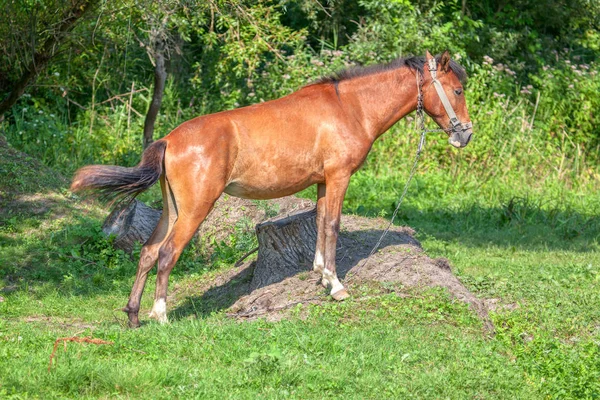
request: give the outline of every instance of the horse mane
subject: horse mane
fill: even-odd
[[[404,58],[398,58],[388,63],[379,64],[364,66],[357,66],[342,70],[328,76],[323,77],[313,83],[315,84],[324,83],[337,83],[355,78],[374,74],[404,67],[423,73],[426,60],[425,56],[412,56]],[[467,75],[464,68],[454,60],[450,60],[449,68],[457,77],[461,83],[466,84]],[[441,55],[436,55],[436,62],[441,63]]]

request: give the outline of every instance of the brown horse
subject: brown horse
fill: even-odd
[[[249,199],[270,199],[293,194],[317,183],[317,237],[314,270],[322,274],[322,285],[331,287],[331,296],[338,301],[349,296],[337,277],[335,259],[342,204],[351,176],[363,163],[375,140],[401,118],[420,107],[448,132],[451,144],[462,148],[469,142],[472,131],[461,82],[465,79],[465,71],[446,53],[433,59],[428,51],[426,56],[398,59],[389,64],[348,70],[305,87],[283,98],[234,110],[198,117],[184,123],[146,149],[138,166],[131,168],[95,165],[81,168],[74,177],[71,190],[94,189],[117,198],[132,198],[160,180],[163,200],[163,213],[154,232],[142,248],[136,277],[128,303],[124,309],[132,326],[139,326],[138,313],[142,294],[148,273],[158,260],[158,268],[154,304],[149,316],[161,322],[167,322],[166,303],[169,275],[183,250],[222,193]]]

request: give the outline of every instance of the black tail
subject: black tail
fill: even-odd
[[[90,190],[98,192],[101,198],[115,202],[128,201],[133,200],[137,195],[146,190],[157,182],[163,172],[163,162],[167,142],[163,140],[159,140],[148,147],[143,153],[141,162],[136,166],[131,168],[116,166],[92,165],[80,168],[76,173],[71,184],[71,190],[75,192],[78,191]]]

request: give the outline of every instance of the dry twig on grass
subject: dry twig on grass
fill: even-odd
[[[53,360],[55,356],[56,351],[60,342],[62,342],[64,346],[66,352],[66,342],[88,343],[100,345],[102,344],[111,345],[115,342],[106,341],[99,339],[92,338],[86,337],[67,337],[65,338],[57,338],[54,344],[52,353],[51,353],[49,361],[48,372],[50,372],[52,365]]]

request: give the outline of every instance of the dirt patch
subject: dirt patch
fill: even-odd
[[[369,253],[387,226],[387,220],[343,215],[337,251],[337,264],[338,276],[349,288],[351,293],[357,293],[358,286],[377,284],[381,287],[411,288],[443,287],[455,298],[468,304],[484,322],[486,328],[493,329],[488,317],[488,310],[484,302],[473,295],[454,275],[449,261],[445,259],[431,259],[424,252],[419,242],[413,236],[415,231],[406,227],[392,227],[380,246],[379,250],[364,263]],[[225,309],[231,317],[242,319],[254,319],[260,317],[275,320],[283,318],[290,309],[298,304],[317,304],[324,301],[331,301],[320,283],[320,276],[312,270],[312,261],[310,253],[306,258],[307,262],[292,271],[284,267],[280,275],[273,270],[267,284],[258,287],[252,284],[257,261],[246,261],[238,268],[226,271],[218,275],[211,281],[195,292],[195,296],[174,310],[176,314],[196,313],[199,305],[206,312]],[[215,222],[222,227],[225,220],[231,223],[237,218],[246,217],[257,223],[268,215],[263,212],[268,207],[279,208],[277,218],[314,209],[314,202],[288,197],[257,206],[250,204],[245,200],[230,198],[225,200],[227,211],[222,211],[218,205],[206,229],[214,229]]]

